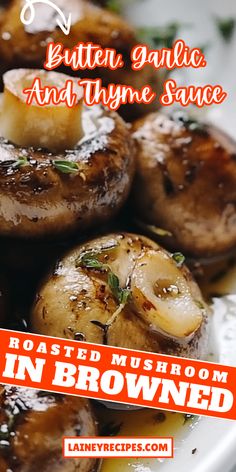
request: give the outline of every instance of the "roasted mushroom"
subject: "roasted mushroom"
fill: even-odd
[[[66,19],[71,12],[72,22],[71,30],[69,35],[65,35],[62,30],[58,27],[57,20],[57,15],[52,7],[45,4],[41,5],[34,5],[35,13],[35,18],[32,24],[27,26],[22,23],[20,19],[20,14],[23,6],[21,0],[13,0],[5,10],[1,19],[1,25],[0,34],[1,38],[0,45],[1,58],[5,61],[9,69],[19,66],[22,67],[26,66],[41,67],[45,61],[45,56],[47,45],[50,41],[62,43],[66,48],[73,48],[78,42],[98,44],[105,48],[110,47],[114,48],[120,51],[126,51],[131,46],[135,45],[135,34],[134,29],[119,16],[88,1],[84,0],[56,0],[56,4],[61,8]]]
[[[48,393],[31,389],[6,386],[2,386],[0,394],[0,472],[37,472],[41,470],[45,472],[95,472],[97,468],[97,461],[89,458],[79,459],[63,459],[62,450],[62,436],[96,436],[96,425],[90,405],[88,400],[80,398]]]
[[[65,48],[71,49],[76,46],[78,42],[98,44],[104,48],[114,48],[117,52],[122,54],[125,64],[124,68],[115,70],[102,68],[75,72],[79,76],[90,77],[100,77],[105,85],[116,83],[131,85],[135,88],[140,88],[148,84],[152,85],[155,92],[160,93],[163,79],[163,73],[158,74],[151,66],[146,66],[143,70],[134,72],[131,67],[130,54],[133,47],[139,42],[134,28],[118,15],[87,0],[59,0],[55,2],[62,10],[66,19],[71,12],[72,18],[72,24],[69,36],[65,35],[57,23],[58,17],[53,8],[43,3],[33,5],[35,12],[35,18],[32,24],[25,26],[20,20],[20,15],[23,4],[21,0],[13,0],[0,16],[0,55],[3,69],[7,70],[18,67],[44,67],[47,46],[49,42],[62,43]],[[135,104],[124,110],[123,114],[128,119],[137,117],[137,113],[146,113],[156,108],[159,100],[155,100],[152,104],[143,106]],[[71,74],[73,69],[65,67],[62,71]]]
[[[68,79],[66,75],[53,72],[22,70],[14,72],[10,71],[5,74],[5,89],[2,105],[2,114],[0,118],[0,131],[3,136],[0,140],[0,235],[32,238],[65,233],[77,229],[82,232],[111,218],[121,207],[128,196],[134,171],[133,145],[128,127],[118,115],[98,106],[88,108],[79,102],[74,108],[69,108],[65,105],[42,107],[33,104],[29,106],[25,103],[22,91],[22,84],[32,83],[34,77],[40,74],[42,81],[59,84]],[[77,138],[78,144],[74,144]]]
[[[144,237],[130,234],[112,234],[92,241],[75,249],[59,261],[53,273],[49,275],[37,295],[31,318],[32,328],[34,332],[51,336],[79,339],[95,343],[102,343],[127,348],[201,358],[206,355],[208,332],[208,308],[203,300],[199,289],[188,270],[183,264],[183,256],[176,254],[172,255],[150,240]]]
[[[236,142],[215,126],[203,123],[190,118],[185,112],[175,112],[167,116],[161,113],[154,113],[136,122],[133,129],[133,135],[137,144],[137,171],[136,180],[133,188],[132,203],[135,216],[148,225],[152,225],[163,228],[172,234],[172,238],[167,237],[165,241],[170,243],[172,249],[183,251],[187,255],[197,258],[205,258],[216,257],[236,249]]]

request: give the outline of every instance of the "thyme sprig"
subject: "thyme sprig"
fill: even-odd
[[[102,272],[107,274],[107,282],[113,296],[118,304],[117,310],[114,312],[110,318],[105,324],[101,323],[97,320],[92,320],[91,322],[96,325],[104,331],[105,335],[107,335],[108,328],[113,324],[117,317],[125,307],[131,297],[131,290],[126,287],[124,288],[120,286],[120,281],[117,275],[113,272],[108,264],[101,261],[98,258],[102,251],[96,251],[92,250],[81,255],[76,261],[76,267],[81,267],[90,270],[94,270]],[[102,250],[109,250],[114,249],[115,246],[107,248]]]
[[[104,263],[98,259],[99,253],[100,252],[92,251],[91,252],[87,252],[82,255],[76,262],[76,267],[81,266],[80,267],[88,269],[92,269],[106,273],[107,273],[107,282],[110,289],[116,301],[121,305],[125,305],[128,301],[131,295],[130,289],[121,287],[119,279],[117,275],[113,273],[113,272],[108,264]],[[112,248],[107,248],[110,249]]]

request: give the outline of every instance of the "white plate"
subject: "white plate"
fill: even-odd
[[[181,28],[178,37],[183,38],[189,45],[198,47],[209,44],[206,55],[209,66],[203,70],[182,70],[174,74],[179,85],[202,84],[208,83],[221,84],[230,96],[223,105],[203,109],[203,113],[212,121],[236,137],[236,38],[236,27],[232,40],[228,43],[223,40],[217,29],[215,18],[219,16],[223,18],[232,17],[236,18],[236,0],[163,0],[130,1],[126,0],[125,5],[126,14],[130,21],[139,26],[150,26],[165,25],[173,21],[177,21],[188,26]],[[147,412],[107,413],[110,420],[123,423],[119,434],[138,435],[152,434],[161,435],[175,435],[175,459],[162,461],[154,460],[138,460],[130,461],[117,459],[104,461],[101,472],[190,472],[228,472],[235,463],[236,427],[236,421],[223,420],[204,417],[188,423],[183,426],[183,417],[176,414],[168,414],[165,423],[155,424],[153,420],[155,413],[152,409]],[[213,287],[214,291],[233,294],[214,301],[215,313],[214,320],[221,363],[236,365],[236,294],[236,272],[236,268],[219,284]]]

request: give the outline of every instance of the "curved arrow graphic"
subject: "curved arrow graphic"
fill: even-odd
[[[61,29],[65,35],[69,35],[71,26],[71,24],[72,16],[70,12],[67,19],[61,9],[50,0],[26,0],[26,2],[21,11],[20,18],[22,23],[27,26],[31,24],[34,21],[36,13],[35,14],[35,9],[34,5],[37,3],[43,3],[53,8],[58,12],[59,18],[55,19],[58,25]],[[26,14],[29,13],[29,16]]]

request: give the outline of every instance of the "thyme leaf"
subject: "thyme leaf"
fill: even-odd
[[[130,289],[121,287],[119,279],[117,275],[113,273],[113,272],[108,264],[104,263],[98,259],[99,253],[100,252],[92,251],[82,254],[83,255],[76,260],[76,267],[82,267],[88,269],[92,269],[100,271],[107,273],[107,282],[110,289],[114,297],[119,304],[120,305],[125,305],[128,301],[131,295]]]
[[[217,26],[220,33],[223,39],[228,42],[230,41],[233,35],[236,23],[236,20],[233,18],[224,18],[226,19],[217,18],[216,21]]]
[[[181,253],[179,252],[175,252],[177,253],[173,253],[172,256],[173,259],[176,263],[178,267],[180,267],[184,264],[185,260],[185,256]]]
[[[52,162],[55,168],[62,173],[67,174],[76,173],[79,171],[78,164],[75,162],[64,160],[53,160]]]
[[[93,256],[88,256],[90,255],[86,254],[81,258],[80,266],[89,269],[102,270],[104,271],[105,269],[105,265]]]
[[[16,160],[12,160],[2,161],[0,165],[1,165],[2,168],[16,169],[30,164],[25,156],[21,156]]]
[[[15,163],[11,166],[14,168],[18,168],[23,167],[27,165],[28,165],[28,161],[26,157],[24,156],[20,156],[16,162],[15,160]]]
[[[172,48],[173,44],[178,32],[180,25],[175,22],[169,24],[164,27],[159,26],[155,27],[143,27],[138,29],[138,37],[139,41],[149,44],[151,47],[156,48],[161,47]]]
[[[98,270],[102,270],[102,267],[98,267],[102,264],[103,268],[106,265],[97,260],[98,256],[102,254],[104,252],[112,251],[116,248],[118,244],[111,244],[113,245],[105,246],[103,247],[98,250],[89,250],[82,252],[75,262],[76,267],[93,268]]]
[[[111,290],[114,297],[120,305],[125,305],[128,301],[131,295],[131,291],[129,289],[125,288],[121,288],[120,285],[119,278],[110,270],[109,269],[108,276],[108,284]]]

